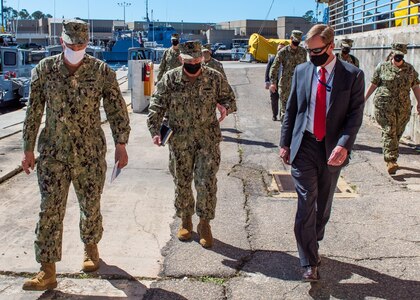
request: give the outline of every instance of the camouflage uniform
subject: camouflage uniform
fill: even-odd
[[[180,52],[179,49],[174,49],[171,45],[171,47],[165,50],[160,63],[159,67],[159,71],[157,77],[157,81],[160,81],[165,73],[170,70],[175,68],[181,66],[181,61],[180,63],[179,56]],[[171,38],[171,40],[179,40],[179,35],[177,34],[173,34]]]
[[[214,57],[210,57],[210,60],[206,61],[204,59],[203,64],[203,65],[209,67],[218,71],[226,78],[227,78],[225,73],[224,71],[223,64],[219,61],[218,60],[213,58]],[[203,44],[202,51],[203,53],[207,51],[211,56],[212,51],[211,48],[211,44],[205,44],[204,46]]]
[[[303,47],[299,46],[295,49],[292,49],[291,45],[287,45],[278,52],[270,69],[270,82],[273,84],[279,83],[278,89],[280,97],[280,119],[282,120],[285,112],[287,100],[289,96],[291,88],[292,79],[295,67],[299,64],[303,63],[307,61],[307,55],[306,51]],[[282,65],[282,74],[280,80],[278,80],[279,69]],[[292,39],[294,34],[299,33],[298,36],[300,38],[302,33],[298,31],[292,31]]]
[[[100,211],[100,198],[104,184],[106,168],[106,141],[101,125],[100,107],[102,98],[104,108],[111,127],[115,143],[127,143],[130,129],[126,104],[121,94],[115,73],[103,62],[85,54],[82,64],[72,76],[64,63],[63,53],[43,60],[32,70],[30,98],[23,129],[24,151],[34,151],[36,138],[46,106],[45,128],[42,129],[38,142],[38,150],[40,154],[37,167],[38,182],[41,194],[41,210],[36,230],[35,252],[37,262],[51,263],[61,260],[63,224],[66,203],[70,182],[73,182],[81,210],[80,223],[80,233],[82,241],[86,244],[97,244],[102,237],[102,217]]]
[[[351,64],[359,68],[359,60],[354,56],[350,54],[349,54],[345,57],[341,54],[343,53],[337,53],[336,56],[341,60]]]
[[[169,115],[168,123],[174,132],[169,142],[170,157],[169,166],[175,185],[175,205],[177,217],[184,218],[194,214],[194,199],[191,184],[193,177],[197,194],[196,213],[201,218],[209,220],[215,218],[217,183],[216,174],[219,168],[220,160],[220,151],[219,144],[222,139],[221,132],[216,114],[216,104],[218,103],[226,107],[229,113],[236,111],[235,96],[232,89],[224,77],[219,72],[202,65],[202,72],[192,83],[185,74],[182,66],[165,73],[150,101],[148,120],[148,126],[152,136],[159,135],[159,129],[165,112]],[[193,50],[201,54],[201,48]]]
[[[226,75],[224,71],[223,64],[219,61],[215,59],[212,57],[209,61],[205,62],[203,62],[203,65],[216,70],[220,72],[224,77],[225,79],[226,77]]]
[[[342,52],[336,54],[337,58],[338,58],[341,60],[351,64],[359,68],[359,61],[354,55],[348,54],[344,56]],[[341,47],[342,49],[346,48],[350,48],[348,50],[349,52],[352,47],[353,41],[352,39],[342,39],[341,42]]]
[[[404,62],[401,68],[394,66],[390,60],[379,64],[376,68],[371,82],[377,86],[377,90],[374,97],[375,117],[378,123],[382,128],[382,135],[384,159],[387,162],[396,162],[399,155],[398,151],[399,141],[410,118],[411,110],[410,89],[420,83],[417,72],[411,64]]]

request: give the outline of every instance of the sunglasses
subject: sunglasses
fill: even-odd
[[[325,47],[310,49],[311,48],[306,48],[306,50],[309,54],[311,53],[315,54],[319,54],[326,48],[330,45],[330,43],[324,46]]]

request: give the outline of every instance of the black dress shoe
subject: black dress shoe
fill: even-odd
[[[273,116],[272,119],[273,121],[277,121],[277,117],[275,116]]]
[[[314,266],[306,266],[305,269],[305,271],[302,277],[302,280],[305,282],[315,282],[319,280],[320,278],[318,271],[318,267]]]

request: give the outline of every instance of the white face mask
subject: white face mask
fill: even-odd
[[[85,54],[86,50],[87,49],[78,50],[80,51],[75,51],[69,48],[70,47],[65,47],[64,52],[64,56],[69,63],[73,65],[77,65],[83,58]]]

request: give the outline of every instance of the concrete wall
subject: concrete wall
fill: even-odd
[[[223,30],[211,29],[206,32],[207,39],[208,43],[214,44],[217,43],[222,43],[226,45],[227,47],[231,47],[233,37],[235,39],[234,30]]]
[[[282,39],[286,39],[290,38],[290,37],[292,30],[298,30],[302,31],[304,35],[305,35],[314,24],[308,21],[301,17],[294,17],[282,16],[284,17],[279,17],[277,21],[277,32],[278,38]]]
[[[246,19],[248,20],[241,20],[222,22],[216,24],[216,29],[223,29],[228,30],[226,29],[234,30],[235,37],[236,36],[250,37],[254,33],[258,33],[261,27],[262,27],[261,35],[267,38],[277,38],[277,20],[252,20]]]
[[[360,68],[365,72],[366,84],[366,88],[369,86],[375,67],[381,62],[386,60],[386,58],[390,52],[390,44],[396,41],[404,42],[409,44],[408,54],[405,57],[406,62],[412,64],[417,71],[420,72],[420,47],[410,47],[410,45],[420,45],[420,25],[409,25],[411,26],[383,29],[379,30],[340,36],[336,36],[337,40],[346,37],[350,38],[354,40],[352,52],[360,61]],[[417,101],[411,91],[411,99],[413,107],[410,121],[403,135],[410,138],[416,143],[420,143],[420,119],[416,112]],[[373,94],[366,104],[365,111],[366,117],[373,117],[374,112],[373,99]]]

